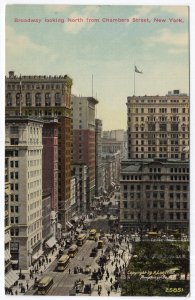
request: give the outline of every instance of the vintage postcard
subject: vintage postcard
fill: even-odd
[[[5,272],[4,289],[5,295],[30,296],[148,296],[183,297],[190,296],[190,172],[190,130],[189,126],[190,108],[189,72],[190,68],[189,45],[189,27],[190,5],[121,5],[11,4],[7,3],[5,13],[6,32],[5,107],[5,167],[4,262]]]

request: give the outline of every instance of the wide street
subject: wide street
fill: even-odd
[[[95,257],[90,257],[91,250],[95,247],[97,247],[97,241],[87,239],[83,245],[79,247],[79,251],[77,253],[74,258],[71,258],[69,263],[63,272],[58,272],[56,268],[58,259],[55,259],[47,269],[43,273],[43,275],[51,275],[53,279],[53,284],[51,288],[47,293],[47,295],[69,295],[72,289],[74,294],[73,286],[75,286],[75,282],[79,280],[79,279],[84,281],[84,285],[91,284],[91,295],[98,295],[98,285],[101,286],[101,296],[106,296],[109,290],[110,295],[120,296],[120,289],[118,286],[115,290],[114,283],[116,282],[115,273],[116,266],[120,271],[120,275],[125,272],[125,267],[130,257],[130,250],[131,246],[129,243],[129,249],[124,239],[119,245],[116,235],[116,240],[111,243],[105,236],[104,241],[105,241],[102,249],[98,249],[97,256]],[[109,252],[109,258],[108,262],[104,265],[105,271],[103,275],[101,280],[96,281],[91,279],[91,274],[101,268],[98,264],[99,259],[108,247],[114,250]],[[104,225],[108,222],[105,216],[100,216],[91,222],[90,227],[92,226],[98,230],[105,228]],[[85,270],[86,265],[91,265],[91,271],[89,274],[85,274],[81,269]],[[28,290],[28,295],[37,295],[37,289],[32,288]],[[76,266],[79,271],[77,274],[73,273]],[[64,253],[67,254],[68,250],[69,249],[65,249]],[[83,291],[77,295],[84,295]],[[106,236],[108,234],[104,231]],[[108,228],[108,224],[106,227]]]

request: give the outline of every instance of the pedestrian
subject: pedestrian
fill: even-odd
[[[27,290],[28,290],[29,287],[28,282],[26,286]]]
[[[110,296],[110,290],[107,291],[108,296]]]
[[[16,289],[15,293],[16,297],[18,293]]]

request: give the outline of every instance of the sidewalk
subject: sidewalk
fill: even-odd
[[[119,286],[116,290],[114,286],[115,278],[114,272],[116,264],[114,261],[115,257],[112,251],[111,253],[109,262],[105,265],[105,269],[109,272],[109,278],[107,278],[107,274],[106,270],[101,281],[100,279],[97,284],[93,281],[89,283],[92,283],[92,291],[91,296],[98,296],[98,286],[101,286],[101,295],[99,296],[108,296],[109,291],[110,292],[110,296],[121,296],[121,290]],[[128,250],[127,245],[125,242],[119,247],[118,254],[122,255],[123,251],[125,250],[123,257],[121,258],[117,257],[118,261],[117,263],[118,267],[123,267],[124,263],[125,264],[127,265],[129,260],[131,256],[129,249]],[[121,272],[121,276],[125,272],[125,268]],[[96,270],[99,267],[96,263]],[[112,266],[112,262],[114,262],[113,265]],[[112,279],[112,284],[111,281],[111,277]]]
[[[62,247],[58,245],[57,246],[57,250],[54,250],[53,254],[50,252],[48,255],[48,263],[45,262],[42,266],[39,267],[39,265],[38,261],[35,263],[34,268],[35,270],[35,266],[38,266],[38,272],[33,272],[33,278],[30,278],[30,270],[32,270],[32,267],[31,267],[27,270],[21,270],[21,272],[24,276],[25,274],[25,279],[19,279],[18,281],[18,285],[13,287],[12,288],[13,295],[28,295],[28,291],[34,284],[36,276],[38,281],[43,275],[45,270],[49,269],[48,268],[53,262],[56,258],[56,256],[58,253],[58,249]],[[21,289],[21,284],[25,289],[25,293],[23,292],[22,294]],[[20,271],[18,269],[15,273],[19,275]]]

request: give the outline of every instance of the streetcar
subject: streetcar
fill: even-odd
[[[91,229],[89,232],[89,239],[92,240],[96,240],[97,239],[96,235],[97,237],[97,233],[96,229]]]
[[[77,244],[78,246],[82,246],[86,240],[86,236],[87,237],[85,233],[82,233],[81,235],[80,233],[77,239]]]
[[[58,261],[57,268],[58,271],[64,271],[68,264],[70,259],[69,255],[66,255],[66,254],[62,256],[61,257]]]
[[[78,252],[78,248],[77,245],[73,244],[69,249],[68,252],[69,257],[73,258],[76,254]]]
[[[53,278],[50,276],[47,275],[45,276],[39,281],[38,286],[38,295],[45,295],[49,290],[53,284]]]

